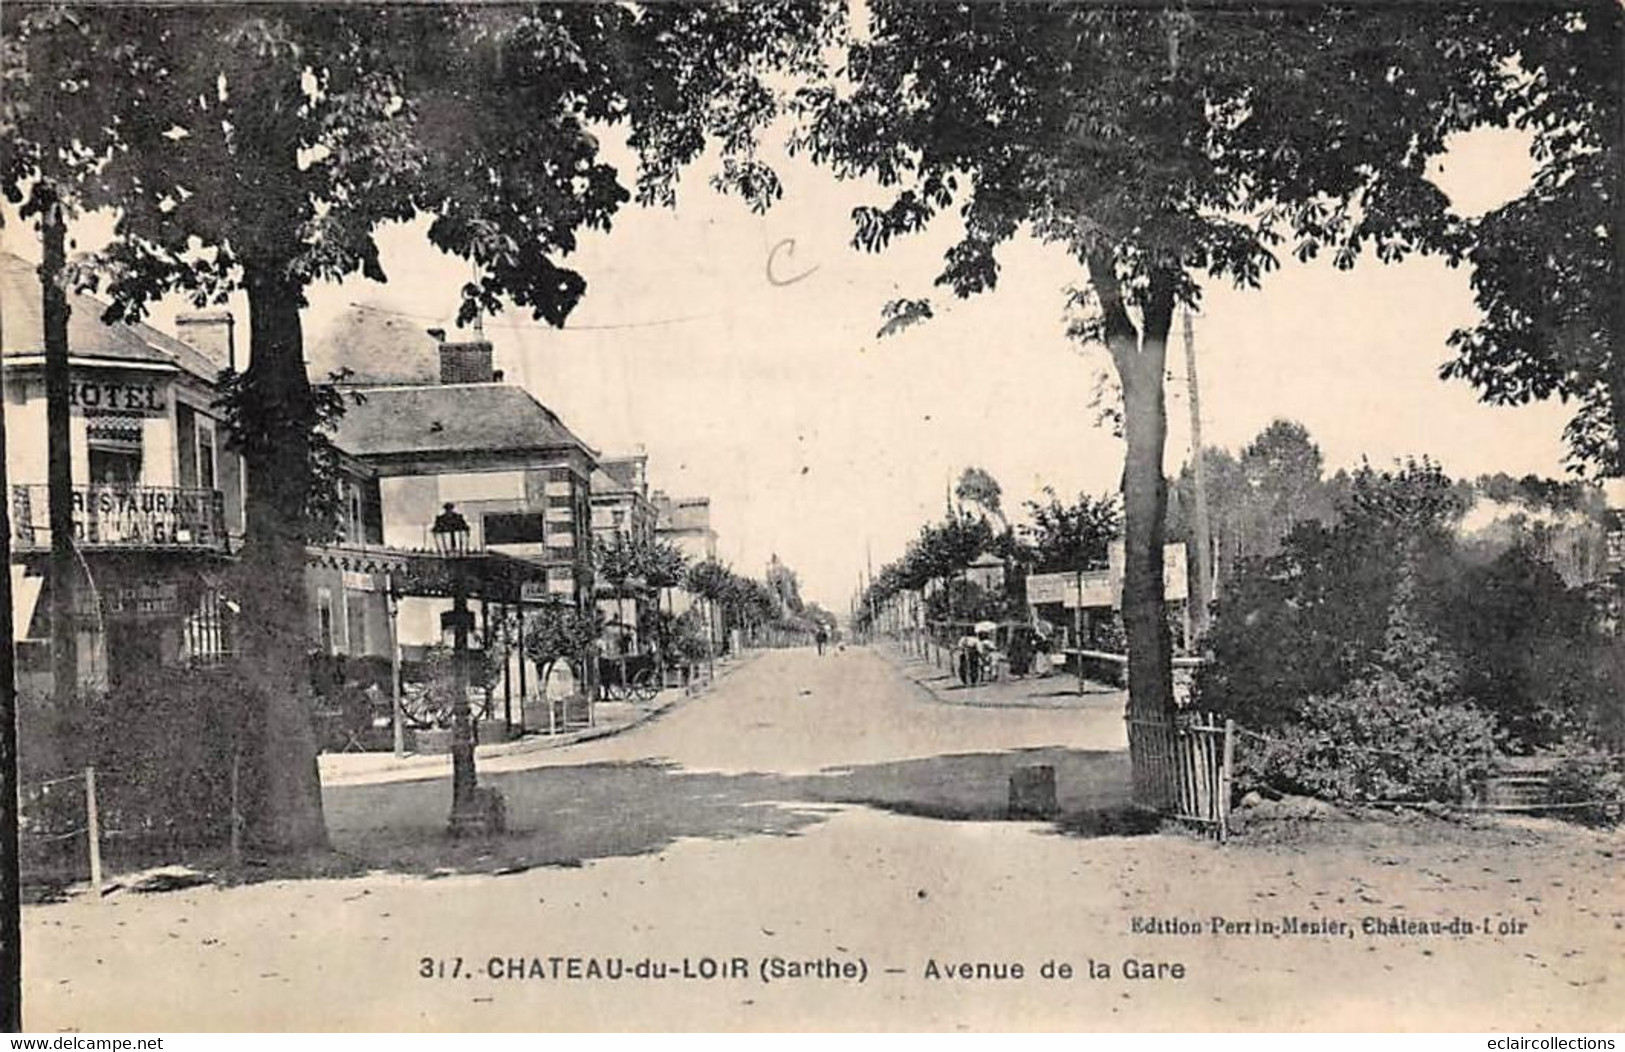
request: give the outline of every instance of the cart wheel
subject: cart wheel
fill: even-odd
[[[632,689],[640,701],[650,701],[658,694],[660,687],[652,670],[646,669],[634,675]]]
[[[423,687],[409,687],[402,691],[401,704],[402,714],[405,721],[414,728],[424,730],[432,729],[446,721],[449,714],[448,708],[435,696],[435,692]]]

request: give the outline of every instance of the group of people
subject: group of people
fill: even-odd
[[[996,635],[998,626],[992,622],[982,622],[975,625],[972,631],[960,637],[955,646],[955,670],[961,682],[968,686],[995,678],[1001,662],[1017,675],[1048,675],[1052,667],[1050,654],[1053,644],[1053,631],[1046,621],[1038,620],[1030,627],[1018,625],[1010,629],[1008,650],[1000,650]]]
[[[955,647],[955,667],[960,682],[968,687],[993,677],[993,667],[998,650],[994,635],[995,627],[989,623],[983,623],[975,626],[972,632],[960,637]]]

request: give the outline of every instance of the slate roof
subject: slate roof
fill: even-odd
[[[632,493],[631,487],[627,486],[603,469],[602,462],[593,470],[591,478],[591,492],[594,499],[622,496]]]
[[[427,322],[359,304],[353,304],[314,340],[307,341],[305,352],[307,371],[313,383],[326,383],[335,371],[348,368],[350,374],[345,383],[353,385],[434,384],[440,379],[439,343],[427,333]]]
[[[594,452],[553,413],[522,388],[511,384],[439,384],[365,387],[355,389],[362,401],[348,401],[335,438],[336,445],[345,452],[360,458],[398,454],[458,453],[570,448]]]
[[[70,291],[67,298],[70,311],[68,329],[70,357],[169,365],[212,384],[217,379],[218,369],[206,356],[176,338],[145,324],[104,323],[101,318],[108,305],[96,297]],[[36,265],[10,253],[0,252],[0,349],[7,358],[44,354],[42,299]]]
[[[642,455],[604,458],[600,463],[600,470],[614,482],[613,488],[632,490],[638,489],[639,476],[648,458]]]

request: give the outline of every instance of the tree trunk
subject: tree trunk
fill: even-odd
[[[47,498],[50,535],[49,574],[53,700],[59,712],[65,711],[78,691],[79,679],[74,597],[76,572],[73,530],[73,486],[70,426],[70,376],[68,336],[69,307],[62,284],[66,259],[66,232],[62,206],[54,193],[45,193],[41,222],[42,261],[38,271],[42,295],[42,323],[45,348],[45,382],[47,405]]]
[[[625,693],[627,686],[627,654],[629,639],[628,627],[625,622],[624,611],[624,595],[617,589],[617,600],[618,638],[620,688]]]
[[[1164,390],[1162,382],[1164,347],[1148,326],[1138,361],[1123,377],[1125,406],[1126,469],[1124,475],[1124,574],[1122,604],[1127,641],[1131,715],[1154,717],[1172,712],[1171,669],[1171,637],[1165,612],[1164,567],[1166,484],[1162,469],[1167,423]]]
[[[1137,332],[1124,303],[1111,256],[1091,253],[1087,261],[1091,282],[1102,304],[1105,338],[1122,386],[1124,402],[1125,465],[1123,475],[1124,525],[1124,571],[1122,609],[1127,648],[1131,762],[1136,803],[1161,809],[1168,803],[1166,785],[1152,773],[1163,766],[1155,754],[1168,738],[1146,724],[1170,722],[1174,711],[1171,662],[1171,636],[1166,619],[1163,568],[1167,497],[1163,465],[1167,421],[1164,382],[1167,345],[1175,305],[1174,275],[1165,269],[1152,272],[1142,311],[1142,331]]]
[[[280,265],[249,266],[245,278],[250,317],[250,366],[244,379],[253,417],[244,421],[247,468],[247,535],[241,568],[244,669],[263,709],[263,747],[258,806],[251,817],[251,836],[268,849],[291,852],[327,846],[307,674],[309,647],[305,587],[306,512],[310,487],[310,451],[315,411],[302,354],[301,290]]]

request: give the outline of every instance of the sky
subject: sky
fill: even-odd
[[[1109,363],[1102,347],[1084,348],[1065,337],[1065,289],[1083,276],[1062,251],[1020,236],[1003,249],[998,290],[966,300],[947,299],[931,285],[958,227],[952,214],[877,255],[850,248],[852,207],[886,200],[874,185],[850,182],[769,149],[786,196],[763,216],[705,186],[704,163],[684,178],[676,210],[625,208],[607,233],[588,233],[568,263],[587,277],[588,294],[560,332],[511,309],[485,324],[499,364],[604,454],[647,451],[651,483],[675,495],[710,495],[721,557],[756,577],[774,553],[800,574],[803,595],[843,613],[867,563],[879,568],[944,507],[945,493],[964,466],[979,465],[1000,480],[1011,515],[1048,485],[1064,496],[1116,490],[1124,450],[1091,406]],[[1476,320],[1467,273],[1424,259],[1386,267],[1368,259],[1348,272],[1285,260],[1258,291],[1210,286],[1194,324],[1205,442],[1238,450],[1277,416],[1301,421],[1321,447],[1329,470],[1427,453],[1455,477],[1497,471],[1559,475],[1566,408],[1555,403],[1513,408],[1483,406],[1466,383],[1438,379],[1451,330]],[[379,234],[387,285],[357,278],[311,289],[304,330],[312,340],[355,302],[421,319],[425,328],[448,324],[470,266],[429,246],[420,223],[388,227]],[[1481,213],[1520,192],[1531,170],[1522,139],[1488,131],[1463,138],[1444,159],[1435,179],[1465,214]],[[1177,343],[1170,353],[1168,468],[1173,473],[1190,455],[1183,355]],[[936,318],[883,340],[876,336],[887,300],[935,294]],[[37,260],[35,235],[9,215],[2,234],[9,250]],[[80,249],[93,249],[109,230],[103,216],[75,228]],[[170,332],[184,301],[164,301],[149,320]]]

